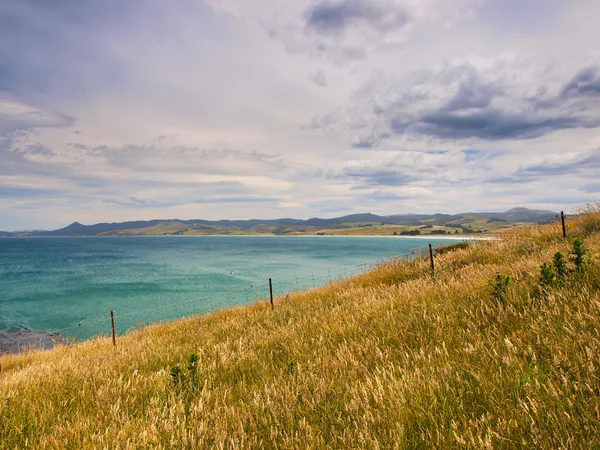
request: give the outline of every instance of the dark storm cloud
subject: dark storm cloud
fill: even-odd
[[[561,92],[561,97],[592,96],[600,96],[600,68],[596,67],[589,67],[584,69],[583,69],[569,82],[564,86]]]
[[[591,66],[580,71],[553,93],[542,86],[534,96],[530,96],[521,87],[506,80],[495,79],[488,69],[485,76],[472,65],[465,64],[454,67],[448,67],[438,72],[425,72],[408,84],[397,85],[395,80],[374,80],[357,93],[357,103],[344,114],[339,111],[314,117],[304,129],[321,129],[328,133],[348,133],[352,147],[366,149],[380,147],[383,142],[391,137],[404,135],[425,136],[448,141],[461,141],[471,139],[490,141],[533,139],[562,130],[600,128],[600,106],[597,99],[600,94],[600,68]],[[506,64],[501,69],[513,71],[519,69]]]
[[[526,114],[512,114],[490,108],[476,111],[469,114],[462,114],[440,110],[419,117],[415,122],[410,124],[411,129],[421,134],[443,139],[459,140],[473,138],[485,140],[521,139],[530,139],[542,136],[553,131],[576,128],[593,128],[600,125],[600,121],[591,121],[574,117],[540,118]],[[404,133],[406,127],[395,128],[392,120],[392,128],[399,134]]]
[[[501,87],[490,81],[485,81],[472,66],[468,66],[452,70],[441,79],[451,83],[453,79],[460,79],[456,94],[448,103],[440,107],[409,118],[401,116],[397,118],[392,116],[390,123],[392,129],[397,135],[410,131],[442,139],[455,140],[475,138],[483,140],[531,139],[546,135],[555,131],[578,128],[595,128],[600,126],[600,120],[583,114],[577,114],[569,111],[567,97],[579,97],[600,92],[600,79],[597,68],[588,68],[580,72],[563,87],[560,94],[544,101],[545,111],[541,112],[536,108],[521,108],[515,112],[507,109],[492,106],[494,99],[505,100],[510,97],[510,87]],[[592,110],[596,105],[592,100],[578,109],[584,112]],[[514,98],[513,103],[517,105],[524,99]]]
[[[384,5],[364,0],[345,0],[337,1],[325,0],[316,4],[305,13],[306,27],[322,34],[339,34],[349,27],[362,24],[383,31],[404,26],[408,20],[408,16],[406,11],[396,9],[386,10]]]

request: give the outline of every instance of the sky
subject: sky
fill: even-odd
[[[76,221],[86,223],[158,219],[220,219],[333,217],[360,212],[381,214],[486,211],[502,211],[517,206],[566,212],[600,200],[600,4],[597,0],[373,0],[0,0],[0,230],[55,229]]]

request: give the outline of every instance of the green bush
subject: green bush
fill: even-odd
[[[553,258],[553,265],[557,278],[564,279],[568,273],[567,261],[564,256],[561,252],[556,252]]]
[[[557,278],[552,266],[547,263],[543,263],[540,268],[541,276],[540,280],[540,284],[551,287],[556,285]]]
[[[585,247],[583,242],[580,238],[576,238],[573,243],[573,249],[571,253],[571,261],[574,263],[576,272],[582,273],[586,271],[589,261],[589,251]]]
[[[489,282],[491,289],[492,289],[491,296],[503,305],[505,305],[508,292],[508,288],[512,279],[509,275],[505,275],[497,271],[495,278]]]

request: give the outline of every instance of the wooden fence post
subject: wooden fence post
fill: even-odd
[[[114,346],[116,346],[115,328],[114,323],[114,313],[111,309],[110,313],[112,330],[112,341]]]
[[[435,270],[434,263],[433,253],[432,246],[433,245],[429,244],[429,249],[430,263],[432,275],[434,275]]]
[[[273,295],[272,284],[272,280],[273,279],[269,278],[269,282],[270,296],[270,300],[272,308],[273,310],[274,308]]]
[[[566,238],[567,236],[566,231],[565,218],[564,213],[565,212],[561,211],[561,218],[562,226],[563,238],[567,239]]]

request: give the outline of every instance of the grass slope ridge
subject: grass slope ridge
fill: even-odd
[[[569,223],[569,240],[563,240],[557,223],[507,233],[502,241],[483,242],[437,255],[435,277],[431,277],[427,260],[391,260],[367,274],[277,301],[273,312],[265,302],[142,329],[118,339],[115,349],[107,337],[43,352],[1,357],[0,447],[9,448],[443,448],[592,448],[600,446],[600,260],[600,212],[591,212]],[[592,253],[583,254],[580,272],[568,261],[569,274],[548,284],[541,283],[540,266],[552,261],[557,251],[569,255],[578,236]],[[498,286],[498,272],[511,281]]]

